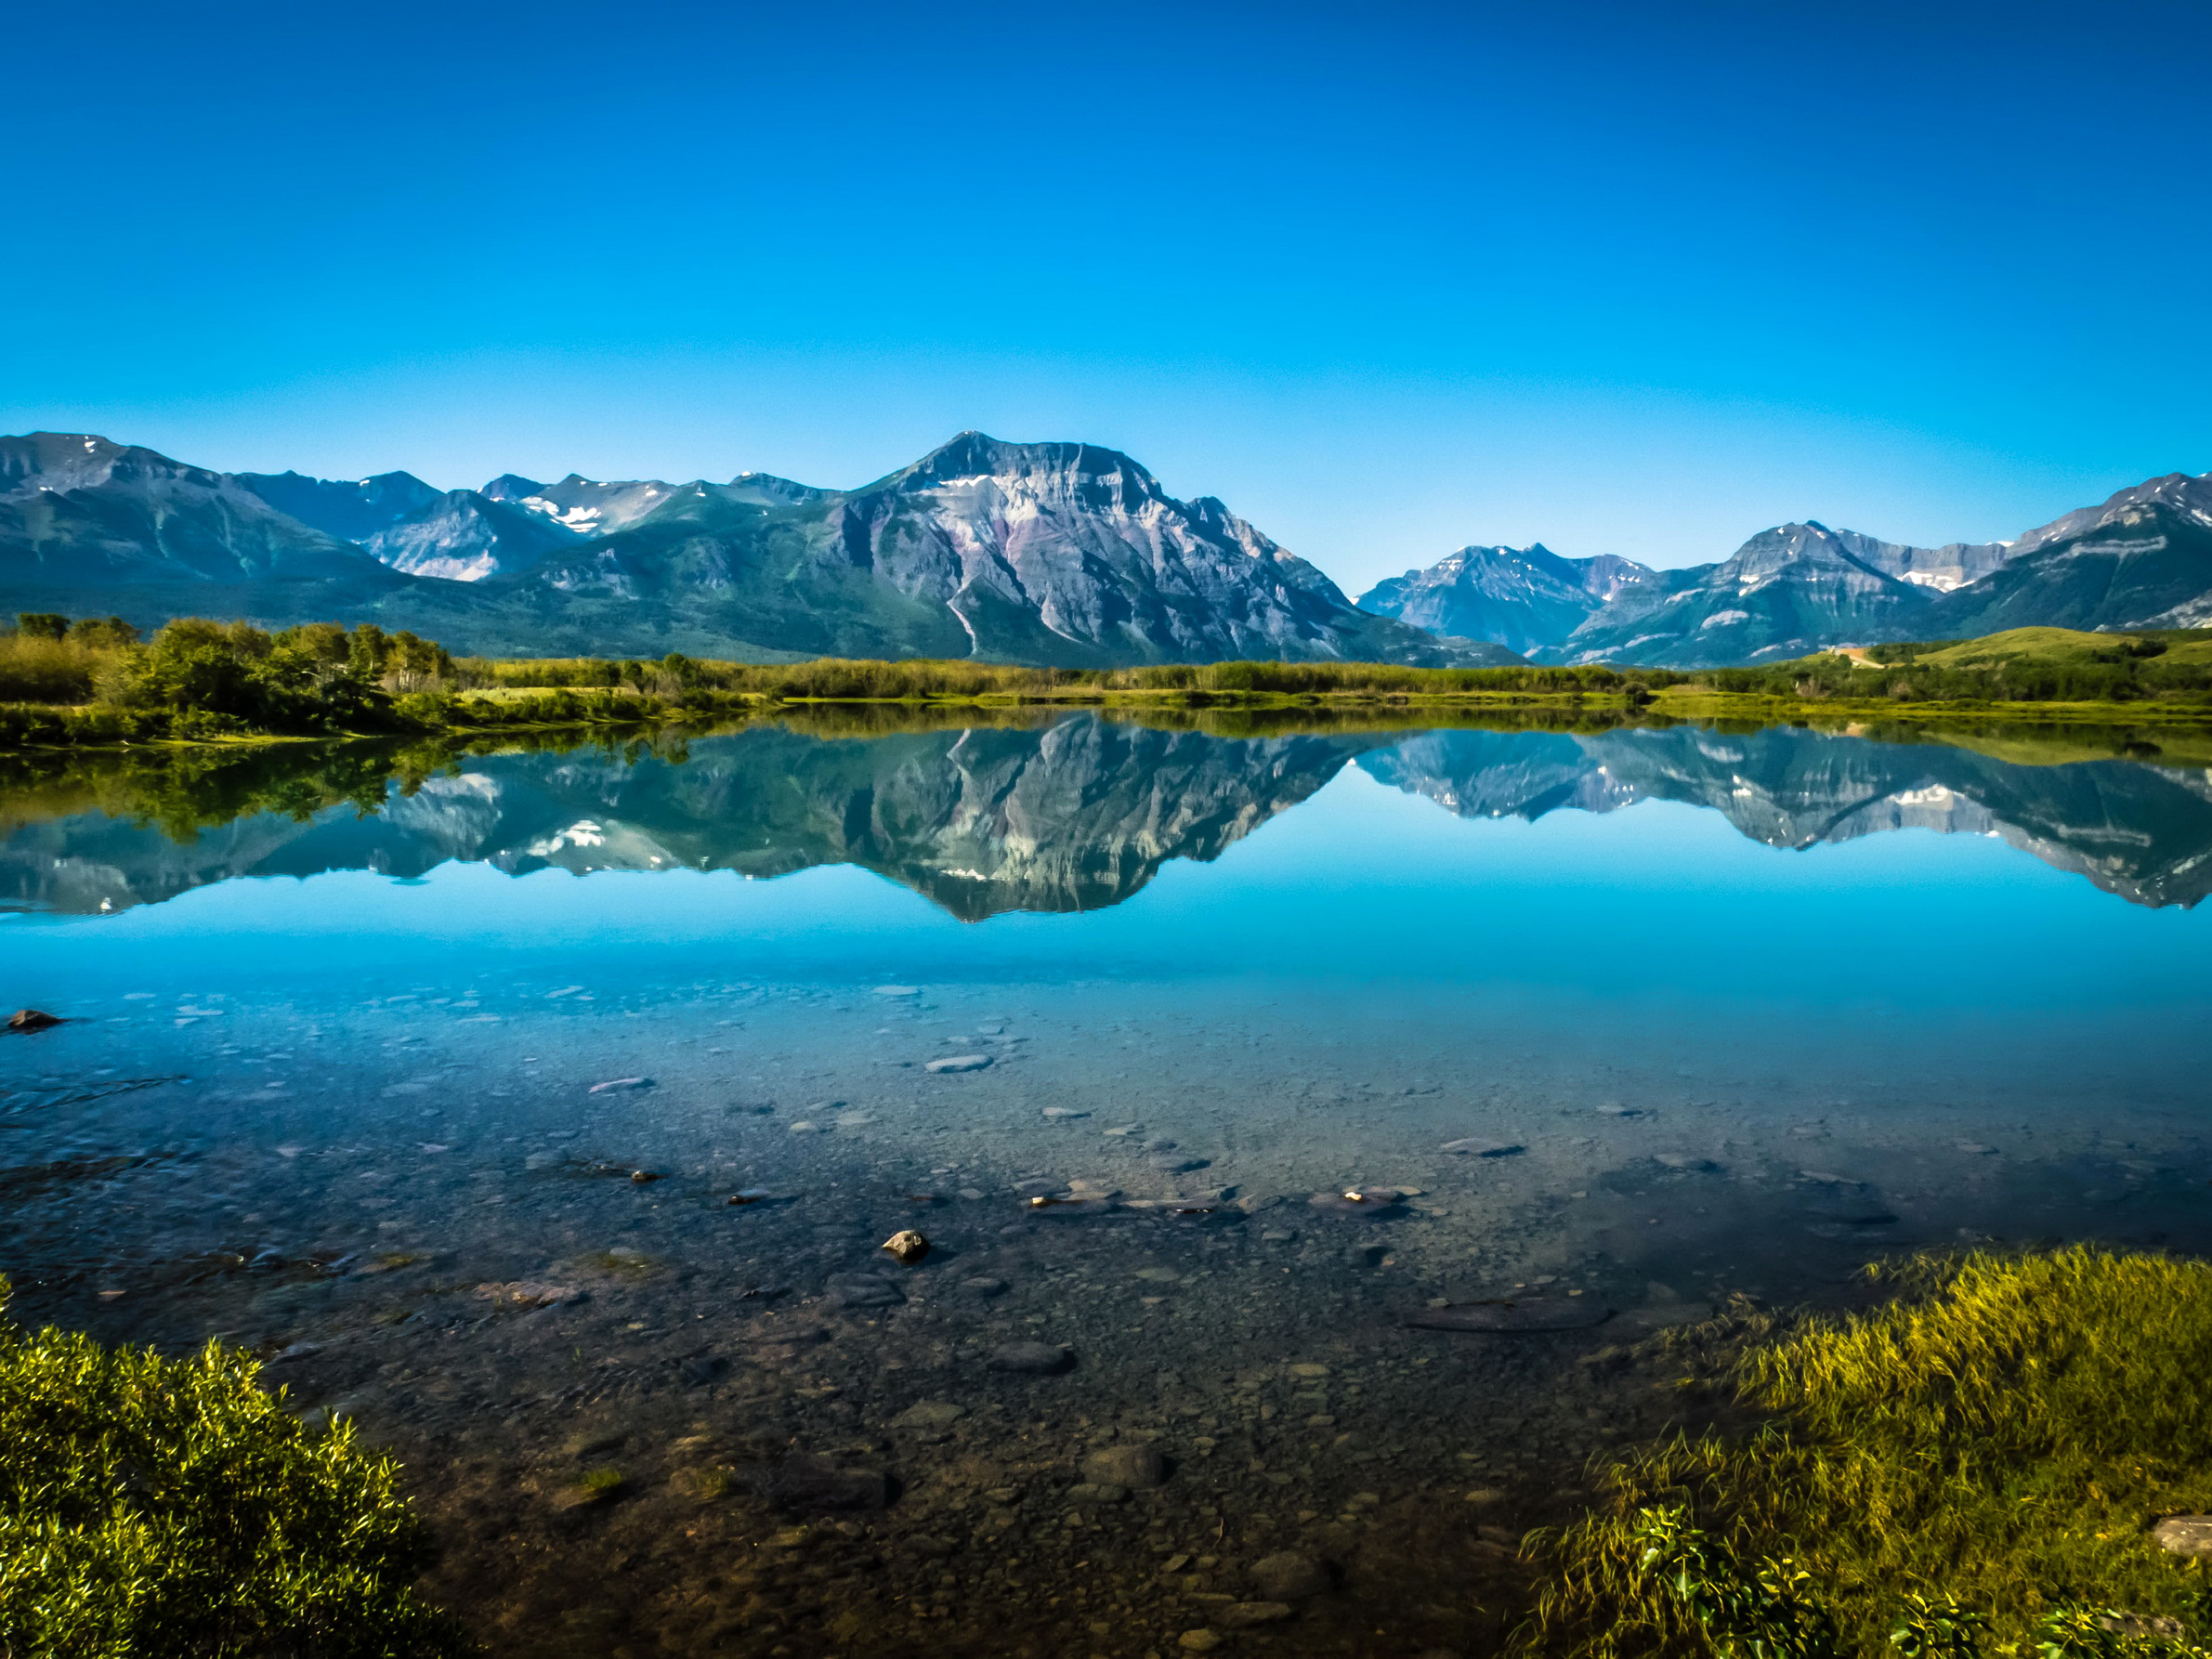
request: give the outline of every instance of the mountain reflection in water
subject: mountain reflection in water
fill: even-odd
[[[0,789],[0,908],[82,913],[122,909],[229,879],[362,869],[412,878],[450,861],[485,862],[505,871],[713,869],[767,878],[826,864],[856,864],[901,883],[970,921],[1009,911],[1093,910],[1130,898],[1171,857],[1206,861],[1326,786],[1347,764],[1461,816],[1537,818],[1562,808],[1607,813],[1651,799],[1710,807],[1752,840],[1792,850],[1901,828],[1992,836],[2138,905],[2192,907],[2212,886],[2212,769],[2129,757],[2145,746],[2074,733],[2055,761],[2023,762],[1941,740],[1895,741],[1784,726],[1737,733],[1677,725],[1578,731],[1320,727],[1245,734],[1126,722],[1085,712],[1032,723],[821,736],[778,723],[664,745],[465,754],[354,748],[162,760],[85,755],[44,773],[20,765]]]

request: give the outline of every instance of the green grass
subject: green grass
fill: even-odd
[[[1753,1431],[1680,1436],[1619,1458],[1604,1471],[1609,1501],[1588,1520],[1536,1545],[1552,1571],[1528,1637],[1542,1651],[1599,1658],[1715,1651],[1876,1655],[1898,1648],[1943,1649],[1942,1620],[1986,1625],[1961,1640],[1996,1652],[2078,1652],[2120,1642],[2094,1622],[2101,1609],[2176,1621],[2188,1641],[2205,1639],[2212,1581],[2203,1563],[2164,1553],[2150,1535],[2160,1515],[2212,1509],[2212,1264],[2080,1248],[2050,1253],[1923,1258],[1891,1274],[1898,1298],[1876,1312],[1754,1341],[1732,1366],[1740,1403],[1766,1419]]]
[[[313,1654],[318,1659],[430,1659],[477,1651],[410,1587],[427,1559],[426,1540],[398,1489],[398,1466],[360,1447],[349,1424],[311,1431],[259,1385],[257,1361],[215,1343],[184,1360],[50,1328],[30,1334],[0,1322],[0,1650],[14,1659],[249,1659]]]

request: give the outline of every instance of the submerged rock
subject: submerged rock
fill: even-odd
[[[1402,1214],[1402,1195],[1398,1188],[1367,1186],[1314,1194],[1308,1201],[1312,1207],[1329,1213],[1347,1215],[1382,1216]]]
[[[847,1308],[870,1308],[897,1305],[904,1301],[904,1297],[896,1285],[887,1279],[873,1274],[847,1273],[831,1276],[828,1283],[828,1292],[834,1304]]]
[[[1316,1557],[1301,1551],[1282,1551],[1261,1558],[1250,1568],[1250,1579],[1262,1597],[1276,1602],[1295,1602],[1321,1594],[1332,1587],[1332,1577],[1326,1564]]]
[[[782,1507],[804,1511],[844,1511],[883,1509],[891,1496],[889,1479],[882,1470],[841,1469],[823,1457],[795,1453],[778,1465],[766,1483],[767,1496]]]
[[[1466,1137],[1444,1143],[1441,1149],[1451,1154],[1486,1157],[1501,1157],[1519,1154],[1525,1149],[1518,1143],[1504,1143],[1481,1137]]]
[[[917,1403],[891,1419],[891,1428],[927,1434],[941,1434],[949,1430],[952,1425],[967,1414],[965,1407],[950,1402],[931,1401]]]
[[[991,1369],[1009,1373],[1041,1375],[1059,1374],[1073,1365],[1073,1353],[1066,1347],[1033,1341],[1018,1341],[999,1346],[990,1352],[987,1363]]]
[[[1612,1310],[1592,1298],[1540,1297],[1456,1304],[1419,1310],[1407,1315],[1405,1323],[1416,1328],[1493,1333],[1522,1333],[1575,1330],[1592,1327],[1611,1317]]]
[[[942,1057],[926,1062],[925,1069],[931,1073],[942,1075],[973,1072],[989,1067],[993,1063],[993,1057],[981,1054],[965,1054]]]
[[[607,1080],[592,1085],[586,1092],[596,1094],[649,1089],[654,1086],[653,1078],[638,1076]]]
[[[7,1022],[7,1029],[14,1032],[30,1033],[50,1028],[65,1022],[62,1018],[35,1009],[24,1008],[15,1012]]]
[[[1290,1618],[1296,1611],[1288,1602],[1273,1600],[1238,1601],[1219,1609],[1213,1613],[1217,1623],[1226,1628],[1233,1629],[1276,1622]]]
[[[930,1253],[931,1246],[926,1237],[917,1231],[909,1229],[897,1232],[880,1247],[903,1265],[917,1265]]]
[[[1165,1461],[1155,1447],[1142,1443],[1123,1443],[1094,1450],[1084,1460],[1080,1470],[1085,1483],[1143,1490],[1158,1487],[1165,1482],[1167,1471]]]
[[[2212,1515],[2183,1515],[2167,1517],[2159,1521],[2153,1529],[2153,1536],[2161,1548],[2172,1553],[2200,1557],[2212,1558]]]

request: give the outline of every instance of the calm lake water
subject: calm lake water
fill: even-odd
[[[1582,731],[1140,725],[1079,713],[1036,722],[886,731],[768,725],[652,749],[252,755],[178,767],[111,757],[11,774],[0,794],[0,999],[71,1023],[0,1044],[0,1236],[20,1316],[179,1347],[216,1333],[262,1352],[302,1407],[346,1412],[400,1456],[446,1552],[429,1584],[504,1653],[1174,1653],[1185,1631],[1279,1652],[1484,1651],[1525,1595],[1518,1534],[1575,1512],[1587,1458],[1669,1420],[1647,1361],[1654,1335],[1731,1303],[1839,1305],[1865,1261],[1911,1247],[2083,1237],[2202,1249],[2206,1228],[2212,773],[2121,734],[1988,741],[1678,726]],[[1433,1330],[1407,1322],[1504,1305],[1550,1331]],[[904,1227],[933,1245],[912,1267],[876,1248]],[[613,1498],[582,1502],[586,1469],[621,1472]]]

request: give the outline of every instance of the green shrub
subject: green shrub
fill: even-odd
[[[425,1561],[426,1540],[398,1489],[398,1466],[360,1447],[348,1424],[309,1430],[259,1386],[257,1361],[213,1342],[193,1357],[177,1360],[48,1327],[29,1335],[0,1319],[0,1650],[14,1659],[431,1659],[475,1652],[452,1622],[424,1602],[410,1586]]]

